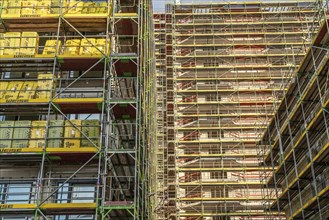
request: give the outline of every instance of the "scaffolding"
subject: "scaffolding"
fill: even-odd
[[[165,14],[155,15],[159,21],[157,42],[159,53],[157,57],[157,73],[161,74],[165,71],[167,76],[159,75],[159,83],[166,77],[165,92],[159,88],[158,93],[167,99],[158,105],[164,107],[165,114],[161,109],[157,113],[165,116],[164,128],[160,128],[165,135],[164,140],[158,147],[165,146],[164,154],[167,155],[163,170],[158,171],[166,177],[161,183],[165,184],[165,193],[161,190],[156,191],[157,201],[154,212],[159,211],[159,219],[211,220],[220,219],[285,219],[284,210],[268,209],[268,203],[276,201],[276,188],[270,185],[264,189],[264,182],[270,179],[274,168],[269,165],[265,166],[257,144],[271,120],[287,89],[292,75],[297,69],[305,54],[318,25],[314,19],[322,5],[317,1],[304,1],[273,1],[204,3],[192,4],[186,3],[167,4]]]
[[[157,134],[156,136],[157,140],[153,154],[155,156],[152,163],[155,170],[154,171],[155,175],[153,179],[149,180],[154,182],[150,187],[151,193],[154,195],[151,209],[151,213],[153,213],[152,219],[164,220],[168,219],[166,215],[167,195],[167,189],[168,185],[166,181],[167,166],[166,135],[166,88],[167,83],[166,70],[166,49],[165,39],[166,35],[166,15],[161,13],[157,14],[154,14],[154,30],[155,48],[156,70],[156,86],[157,90],[156,101],[156,123],[157,125],[156,130]]]
[[[146,49],[154,47],[151,41],[152,31],[151,1],[138,0],[97,0],[93,1],[79,0],[44,0],[40,1],[14,0],[0,0],[0,11],[0,153],[0,219],[79,219],[148,219],[145,201],[147,197],[145,178],[148,173],[147,166],[147,147],[154,139],[145,135],[152,125],[149,116],[153,106],[145,107],[153,97],[154,60],[152,52]]]
[[[270,203],[269,210],[278,210],[286,213],[285,219],[327,219],[329,216],[329,202],[328,198],[329,192],[329,168],[328,164],[329,146],[329,71],[328,54],[329,36],[328,1],[325,1],[322,8],[318,21],[324,20],[317,34],[313,40],[307,53],[293,77],[293,81],[288,89],[282,102],[279,106],[274,117],[264,135],[260,144],[263,151],[264,162],[272,168],[273,175],[266,183],[267,186],[275,186],[277,198]]]

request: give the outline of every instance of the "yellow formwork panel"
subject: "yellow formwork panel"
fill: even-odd
[[[23,0],[22,3],[21,13],[21,17],[34,17],[36,14],[37,1],[35,0]]]
[[[60,0],[51,0],[50,13],[53,14],[60,14],[60,11],[64,12],[66,11],[67,1],[68,0],[62,0],[62,4]]]
[[[95,14],[97,10],[98,6],[98,3],[94,2],[85,2],[83,5],[82,14]]]
[[[13,135],[12,148],[27,148],[28,146],[30,136],[31,128],[31,121],[27,121],[23,120],[21,121],[15,121],[15,125]]]
[[[18,99],[19,91],[7,91],[4,96],[5,102],[12,102],[17,100]]]
[[[50,120],[48,126],[49,126],[48,131],[47,137],[48,137],[46,148],[62,148],[63,146],[64,127],[64,121],[62,120]]]
[[[3,211],[5,210],[9,210],[13,211],[13,210],[17,211],[17,209],[31,210],[36,208],[38,206],[35,204],[0,204],[0,210]],[[19,149],[17,150],[21,150],[23,149]]]
[[[98,151],[97,148],[93,147],[79,148],[64,148],[62,147],[54,148],[49,147],[45,149],[47,153],[51,153],[49,154],[56,153],[95,153]],[[11,145],[10,144],[8,148],[7,145],[2,145],[6,147],[0,150],[0,155],[3,153],[7,154],[10,153],[15,153],[13,154],[22,153],[40,153],[44,152],[44,149],[42,148],[35,148],[37,147],[31,148],[32,147],[26,148],[10,148]],[[1,121],[0,123],[0,128],[1,130]],[[1,145],[3,143],[0,143],[0,147]],[[1,135],[1,131],[0,130],[0,135]],[[31,138],[30,141],[28,142],[31,142]]]
[[[39,74],[37,78],[39,80],[52,80],[53,76],[54,75],[50,73],[47,73],[43,74]]]
[[[0,101],[3,97],[3,96],[5,93],[7,89],[9,82],[0,82]]]
[[[35,55],[37,52],[39,41],[39,36],[37,32],[23,32],[21,36],[22,36],[20,44],[20,55]]]
[[[37,85],[37,81],[26,81],[24,83],[17,99],[21,101],[30,101],[30,100],[34,99],[36,90],[35,90]]]
[[[54,210],[67,210],[74,209],[72,210],[83,209],[94,209],[98,206],[97,205],[96,203],[46,203],[41,205],[41,209]]]
[[[0,33],[0,55],[3,55],[4,51],[5,44],[4,35],[3,33]]]
[[[81,41],[80,50],[79,54],[82,55],[95,55],[97,50],[95,47],[96,45],[96,39],[94,38],[89,38],[85,39],[82,39]]]
[[[14,55],[19,55],[19,50],[21,39],[21,33],[19,32],[8,32],[4,34],[4,48],[3,55],[7,55],[12,56],[10,55],[16,56]]]
[[[110,47],[110,43],[108,42],[107,46],[106,43],[106,39],[97,39],[96,42],[96,47],[99,49],[97,50],[98,49],[95,50],[95,54],[99,55],[103,54],[99,51],[102,51],[104,53],[109,53]],[[105,50],[106,49],[108,50]]]
[[[0,139],[3,139],[0,142],[0,148],[10,148],[12,144],[12,140],[14,129],[14,121],[0,121]]]
[[[49,100],[51,97],[52,81],[52,74],[39,74],[38,77],[37,85],[36,89],[36,93],[35,98],[38,99],[45,99]]]
[[[83,9],[84,3],[84,2],[74,0],[70,0],[70,1],[67,6],[67,10],[66,13],[69,14],[81,14]]]
[[[64,138],[64,147],[71,148],[76,148],[80,147],[80,143],[81,133],[82,132],[78,131],[81,130],[81,120],[72,120],[70,121],[65,121]],[[79,130],[73,127],[71,123],[73,123]]]
[[[98,5],[97,10],[96,8],[96,13],[99,14],[106,14],[108,11],[108,7],[107,9],[108,5],[107,2],[100,2]],[[112,5],[110,5],[110,10],[109,8],[110,12],[110,16],[112,13]]]
[[[38,0],[37,2],[36,11],[36,15],[38,16],[47,15],[51,13],[50,9],[51,5],[51,1],[49,0]]]
[[[20,17],[21,13],[21,10],[22,0],[4,0],[3,3],[3,7],[1,17],[5,18],[8,17]]]
[[[15,100],[16,100],[22,87],[24,83],[23,81],[11,81],[13,82],[9,82],[7,87],[7,91],[4,92],[3,97],[6,101]]]
[[[44,148],[45,146],[46,125],[48,123],[45,121],[32,121],[31,136],[31,138],[29,142],[29,148]]]
[[[52,88],[52,83],[49,79],[49,81],[39,81],[37,82],[36,93],[35,98],[38,99],[50,99],[51,97],[50,93]]]
[[[79,54],[79,50],[81,41],[76,39],[72,40],[68,40],[65,42],[64,51],[64,55],[77,55]]]
[[[55,55],[56,53],[56,51],[59,51],[60,53],[60,49],[62,45],[62,42],[61,41],[53,40],[47,40],[45,46],[43,50],[42,55]],[[57,44],[57,49],[56,47]]]
[[[39,74],[37,78],[39,80],[52,80],[53,76],[51,73],[47,73],[45,74]]]

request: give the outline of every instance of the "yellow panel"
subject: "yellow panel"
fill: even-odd
[[[96,45],[97,47],[100,51],[99,51],[96,49],[95,48],[95,53],[96,55],[100,55],[103,53],[99,52],[101,51],[104,53],[106,52],[105,50],[106,46],[106,39],[97,39],[96,41]],[[108,41],[107,48],[107,52],[108,54],[110,50],[110,41]]]
[[[101,98],[57,98],[52,102],[57,103],[100,103],[104,100]]]
[[[20,54],[23,55],[35,55],[37,52],[37,50],[39,42],[39,36],[37,32],[23,32],[20,44]]]
[[[50,92],[51,91],[45,91],[45,89],[39,89],[36,91],[36,95],[35,98],[36,96],[36,101],[41,100],[45,100],[49,101],[51,97]]]
[[[56,44],[57,46],[57,51],[60,51],[61,45],[62,47],[62,43],[61,41],[53,40],[47,40],[42,54],[45,55],[55,55],[56,53]]]
[[[96,8],[96,13],[101,14],[107,14],[108,10],[108,7],[107,2],[100,2],[98,5],[97,10]],[[110,14],[112,14],[112,8],[110,4]]]
[[[0,33],[0,55],[3,55],[4,51],[5,44],[4,35],[5,34]]]
[[[37,1],[35,0],[23,0],[22,3],[21,13],[21,17],[32,17],[36,15],[36,11]]]
[[[27,148],[28,146],[30,136],[31,128],[31,121],[25,120],[21,120],[23,121],[15,121],[14,133],[13,134],[12,148]]]
[[[77,39],[73,40],[67,40],[65,43],[64,51],[64,55],[78,55],[79,53],[80,44],[80,40],[76,40]]]
[[[87,147],[85,148],[47,148],[46,151],[50,153],[56,153],[60,152],[67,153],[88,153],[93,152],[93,153],[98,151],[98,149],[94,147]]]
[[[82,132],[78,131],[81,130],[81,120],[72,120],[70,121],[65,121],[64,143],[64,147],[71,148],[76,148],[80,147],[80,143],[81,133]],[[78,129],[79,127],[79,130],[77,129],[70,124],[73,123]]]
[[[96,13],[98,4],[95,2],[85,2],[83,6],[82,13],[83,14],[94,14]]]
[[[0,143],[0,150],[4,148],[8,148],[10,149],[12,144],[12,140],[14,128],[14,121],[0,121],[0,139],[2,139]]]
[[[9,82],[0,82],[0,99],[2,99],[4,94],[5,94],[6,91],[8,86]]]
[[[88,39],[83,39],[81,40],[80,53],[78,54],[83,55],[93,55],[95,54],[95,50],[96,50],[94,46],[93,45],[97,46],[96,45],[96,39],[94,38],[86,38]]]
[[[67,0],[62,0],[62,4],[61,5],[60,0],[51,0],[51,4],[50,11],[51,14],[60,14],[60,10],[62,6],[63,13],[65,10],[66,12]]]
[[[50,204],[45,204],[41,205],[41,209],[74,209],[92,209],[96,208],[96,203],[48,203]]]
[[[136,13],[116,13],[115,16],[118,17],[129,18],[138,17],[138,14]]]
[[[50,0],[38,0],[36,10],[36,15],[38,16],[50,14],[50,10],[51,2]]]
[[[66,13],[69,14],[81,14],[82,12],[83,7],[84,3],[85,2],[82,2],[74,0],[70,0],[70,2],[68,4]]]
[[[48,138],[46,147],[49,148],[62,148],[63,146],[64,128],[64,121],[60,120],[50,120],[49,123],[48,127],[49,125],[47,136]]]
[[[17,100],[18,99],[19,91],[7,91],[4,96],[4,97],[7,103],[8,102],[12,102]]]
[[[7,91],[17,91],[21,90],[22,87],[24,83],[24,81],[12,81],[10,82],[9,83],[7,89]]]
[[[45,146],[45,142],[46,126],[47,122],[45,121],[32,121],[31,136],[31,138],[29,142],[29,148],[42,148]]]
[[[53,76],[52,74],[48,73],[46,74],[39,74],[38,76],[38,80],[52,80]]]
[[[36,208],[36,205],[34,204],[0,204],[0,210],[11,209],[32,209]]]
[[[52,86],[50,85],[52,85],[52,81],[50,80],[38,80],[37,85],[37,89],[40,90],[51,90]]]
[[[40,74],[38,75],[37,88],[36,95],[36,99],[45,99],[49,100],[51,98],[52,80],[52,74]]]
[[[28,101],[34,98],[36,89],[37,83],[36,81],[26,81],[22,87],[22,88],[19,94],[18,99],[19,100],[24,101]]]
[[[1,16],[5,18],[6,17],[20,17],[21,11],[21,6],[22,0],[5,0],[3,3],[2,15]]]
[[[4,43],[5,49],[4,47],[3,55],[19,55],[19,51],[21,34],[20,32],[8,32],[4,34]]]
[[[8,148],[8,146],[3,144],[3,141],[0,145],[4,146],[7,148],[0,147],[0,154],[3,153],[42,153],[44,149],[35,147],[37,145],[33,145],[33,148],[29,142],[29,148],[10,148],[11,144],[10,143]],[[46,152],[49,153],[94,153],[98,151],[98,149],[94,147],[76,148],[54,148],[48,147],[50,148],[46,148]],[[29,140],[30,143],[33,140]],[[0,122],[0,126],[1,128],[1,124]],[[1,131],[0,134],[1,136]]]

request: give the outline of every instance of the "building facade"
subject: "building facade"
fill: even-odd
[[[328,50],[329,37],[328,26],[328,17],[326,16],[319,31],[312,42],[311,46],[295,74],[292,83],[287,91],[283,100],[262,139],[260,143],[264,151],[264,162],[269,166],[271,166],[274,173],[272,177],[268,179],[267,186],[276,186],[278,198],[271,204],[270,209],[284,211],[286,214],[286,219],[329,219],[329,202],[328,198],[329,192],[329,105],[329,88],[328,79],[329,75]],[[324,8],[328,10],[328,2]]]
[[[0,5],[0,144],[0,220],[41,219],[65,220],[82,219],[147,219],[145,204],[146,193],[144,180],[147,173],[147,155],[146,147],[151,140],[145,136],[149,128],[151,107],[145,108],[146,103],[152,99],[153,89],[154,64],[151,58],[153,46],[151,39],[143,36],[152,36],[152,10],[150,1],[139,1],[123,0],[119,1],[99,0],[95,1],[77,0],[3,0]]]
[[[164,174],[164,194],[160,187],[161,196],[157,201],[155,212],[160,213],[161,219],[212,220],[225,219],[285,219],[285,210],[269,209],[269,205],[276,200],[278,191],[274,185],[265,186],[273,171],[273,167],[265,163],[263,157],[263,148],[257,145],[282,99],[293,74],[298,68],[305,55],[310,42],[319,24],[318,13],[322,3],[315,1],[261,1],[259,2],[227,2],[191,4],[185,3],[170,4],[166,6],[166,13],[162,15],[164,24],[156,26],[164,30],[158,39],[159,49],[157,73],[161,74],[166,70],[165,104],[166,123],[164,127],[166,155]]]

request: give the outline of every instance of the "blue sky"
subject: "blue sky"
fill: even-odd
[[[154,12],[163,12],[164,10],[164,5],[166,0],[153,0],[153,8]]]

